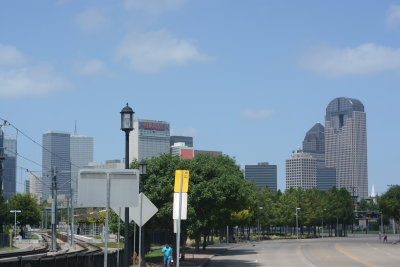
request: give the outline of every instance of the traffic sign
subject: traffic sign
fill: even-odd
[[[158,209],[148,198],[145,194],[141,193],[140,192],[139,197],[140,198],[142,194],[142,221],[140,224],[140,205],[132,207],[129,207],[129,214],[130,220],[133,220],[139,227],[142,226],[151,218],[157,213]],[[120,218],[123,222],[125,219],[125,209],[121,207],[121,216]],[[119,211],[119,207],[114,206],[110,208],[112,208],[114,212],[118,215]]]
[[[176,170],[175,173],[175,177],[174,192],[178,193],[181,192],[186,193],[188,192],[189,178],[189,170]],[[183,177],[182,186],[182,191],[180,191],[181,182],[181,178]]]

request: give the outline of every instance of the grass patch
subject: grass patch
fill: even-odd
[[[37,240],[40,238],[38,236],[34,235],[32,235],[31,239],[33,240]]]
[[[19,248],[13,247],[9,248],[11,247],[0,247],[0,251],[3,252],[4,251],[8,251],[17,249]]]
[[[156,249],[152,250],[145,255],[146,262],[157,263],[159,263],[163,261],[163,255],[161,251],[161,249]]]
[[[108,248],[118,248],[118,243],[116,242],[108,242]],[[105,247],[105,243],[97,243],[99,244],[94,244],[100,247]],[[120,242],[120,248],[123,249],[124,247],[124,243],[122,242]]]

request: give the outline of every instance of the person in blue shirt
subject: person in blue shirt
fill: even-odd
[[[173,250],[172,249],[169,245],[170,244],[166,244],[162,249],[162,251],[164,258],[164,267],[170,267],[171,263],[172,255]]]

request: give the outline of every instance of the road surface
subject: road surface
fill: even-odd
[[[400,244],[393,244],[392,241],[398,240],[398,236],[388,236],[388,243],[380,243],[377,236],[357,236],[355,237],[314,239],[295,240],[280,240],[256,242],[240,244],[212,258],[206,266],[209,267],[242,267],[247,266],[251,267],[270,266],[310,267],[323,266],[358,267],[363,266],[376,267],[387,266],[400,267]]]

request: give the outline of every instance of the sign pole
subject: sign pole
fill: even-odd
[[[117,257],[117,266],[119,267],[119,263],[120,247],[120,225],[121,211],[121,207],[119,207],[118,218],[118,232],[117,237],[118,241],[117,239],[118,244]]]
[[[105,227],[104,232],[105,236],[105,240],[104,257],[104,267],[107,267],[108,259],[107,260],[108,252],[108,243],[109,235],[108,231],[109,223],[109,215],[110,197],[110,182],[109,173],[107,173],[107,181],[106,179],[107,187],[107,205],[106,210]]]
[[[179,209],[178,218],[177,237],[177,261],[176,259],[177,265],[175,266],[179,267],[180,265],[180,261],[179,263],[180,257],[180,242],[181,224],[181,220],[182,202],[182,195],[183,177],[183,171],[181,171],[180,176],[180,183],[179,202]]]
[[[140,194],[139,201],[140,210],[139,227],[139,266],[143,265],[142,264],[142,252],[141,254],[142,248],[141,244],[142,240],[142,208],[142,195],[144,194]]]

